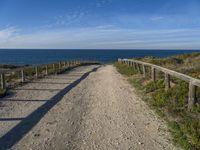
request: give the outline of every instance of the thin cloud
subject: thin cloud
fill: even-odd
[[[11,28],[0,30],[0,37],[1,39],[0,44],[0,48],[101,48],[146,48],[154,48],[158,49],[160,48],[165,49],[165,48],[198,49],[200,46],[199,39],[200,41],[200,29],[178,29],[156,30],[142,30],[120,29],[109,29],[99,28],[93,27],[95,28],[80,28],[56,30],[52,31],[53,30],[40,31],[30,34],[24,34],[20,33],[20,30],[15,29]]]
[[[7,41],[8,40],[13,37],[17,35],[17,33],[19,30],[15,27],[6,27],[8,28],[1,29],[0,32],[0,44]]]
[[[153,17],[149,19],[153,21],[163,20],[164,18],[165,17],[158,16],[157,17]]]

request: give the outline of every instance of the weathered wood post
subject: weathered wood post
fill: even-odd
[[[1,87],[2,89],[6,89],[5,76],[5,74],[3,72],[1,75]]]
[[[131,67],[133,67],[133,61],[131,61]]]
[[[189,87],[188,102],[188,111],[192,112],[190,111],[192,111],[194,106],[196,102],[196,89],[197,87],[195,85],[194,86],[190,80]]]
[[[62,66],[60,61],[59,63],[59,71],[61,71]]]
[[[70,59],[68,62],[68,66],[70,67],[71,63]]]
[[[121,63],[119,57],[117,62],[120,63]]]
[[[133,66],[134,64],[134,68],[137,72],[137,67],[135,61],[134,63]]]
[[[46,70],[45,71],[46,75],[48,75],[48,65],[45,66]]]
[[[154,67],[151,67],[151,75],[152,81],[155,81],[156,79],[156,71]]]
[[[69,62],[67,60],[66,65],[67,63],[67,69],[69,66]]]
[[[54,63],[53,65],[53,71],[55,75],[56,73],[56,68]]]
[[[130,65],[132,68],[133,64],[132,66],[132,61],[130,61]]]
[[[66,68],[66,62],[64,60],[64,68]]]
[[[142,72],[141,71],[140,64],[138,62],[137,65],[138,71],[141,75]]]
[[[142,65],[143,69],[143,76],[145,79],[147,75],[146,74],[146,66],[144,65]]]
[[[171,87],[170,82],[170,75],[166,73],[165,74],[165,89],[166,91]]]
[[[24,69],[22,69],[21,72],[21,81],[22,83],[25,82],[25,78]]]
[[[132,61],[128,60],[128,66],[131,66],[131,62]]]
[[[38,67],[36,65],[35,70],[35,74],[37,80],[38,77]]]
[[[76,60],[73,61],[74,66],[76,66]]]

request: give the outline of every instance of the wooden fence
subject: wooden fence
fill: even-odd
[[[6,89],[11,87],[12,82],[23,83],[28,81],[32,79],[38,79],[36,78],[47,76],[47,75],[61,73],[61,72],[66,70],[66,69],[78,66],[90,64],[97,64],[97,62],[93,61],[83,61],[74,60],[70,61],[62,61],[55,63],[48,64],[36,65],[24,67],[20,67],[15,69],[5,70],[0,70],[0,88],[2,89]],[[11,77],[17,74],[17,79],[13,77]],[[14,80],[11,80],[12,79]]]
[[[141,73],[143,73],[143,77],[147,77],[147,68],[148,66],[151,70],[151,78],[154,82],[156,79],[156,71],[160,71],[164,73],[165,75],[165,90],[167,90],[171,87],[170,82],[170,76],[175,77],[181,80],[185,81],[189,83],[188,96],[188,111],[192,111],[194,106],[197,102],[196,91],[198,86],[199,88],[200,86],[200,80],[189,76],[172,70],[159,66],[152,64],[136,60],[132,59],[118,59],[119,64],[120,63],[123,63],[135,68],[136,69],[138,70],[139,69],[142,67]]]

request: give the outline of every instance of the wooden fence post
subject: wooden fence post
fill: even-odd
[[[134,66],[134,69],[137,71],[136,63],[134,61],[134,65],[133,63]]]
[[[166,92],[171,86],[170,85],[170,75],[166,73],[165,74],[165,88]]]
[[[133,67],[133,62],[131,60],[131,67]]]
[[[62,65],[61,67],[61,62],[59,62],[59,70],[61,70],[61,69]]]
[[[48,65],[45,66],[46,70],[46,75],[48,75]]]
[[[196,86],[192,84],[192,83],[190,80],[189,87],[188,102],[188,111],[192,112],[190,111],[192,111],[194,106],[196,102]]]
[[[57,73],[56,72],[55,64],[51,65],[53,66],[53,73]]]
[[[25,76],[23,68],[21,71],[21,81],[22,83],[25,82]]]
[[[135,68],[137,72],[138,70],[138,66],[136,62],[135,63]]]
[[[138,62],[137,65],[138,71],[141,75],[142,72],[141,71],[140,64]]]
[[[141,66],[143,67],[143,77],[146,78],[146,66],[145,65]]]
[[[36,65],[35,69],[35,73],[37,73],[35,75],[37,80],[38,76],[38,67]]]
[[[1,75],[1,87],[2,89],[6,89],[5,78],[5,74],[3,72]]]
[[[156,71],[154,67],[152,67],[151,70],[151,76],[153,81],[157,80],[156,79]]]

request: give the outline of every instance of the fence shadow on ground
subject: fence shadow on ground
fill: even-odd
[[[44,104],[37,109],[28,116],[26,118],[22,119],[22,121],[14,127],[4,135],[0,138],[0,150],[10,149],[13,146],[19,141],[35,126],[49,110],[57,104],[63,97],[68,92],[77,85],[88,76],[91,72],[95,72],[100,67],[95,67],[95,68],[88,72],[84,74],[77,80],[72,83],[66,87],[58,93]],[[12,118],[8,118],[11,120],[12,120]],[[13,119],[15,119],[14,117]]]

